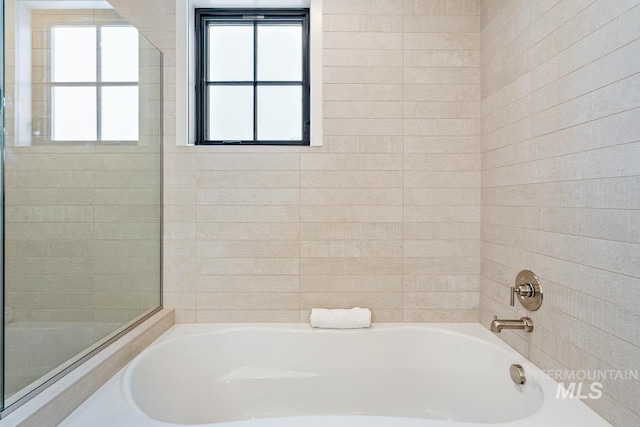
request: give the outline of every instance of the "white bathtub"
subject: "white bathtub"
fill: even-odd
[[[307,325],[200,325],[176,325],[111,380],[66,420],[63,426],[141,426],[214,425],[218,427],[325,426],[376,427],[461,426],[495,424],[503,426],[609,426],[581,401],[556,398],[557,384],[479,324],[374,325],[371,329],[341,331],[313,330]],[[520,363],[528,374],[525,386],[515,385],[510,378],[509,369],[512,363]]]

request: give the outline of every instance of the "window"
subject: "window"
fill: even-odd
[[[110,142],[137,141],[139,137],[139,38],[136,28],[129,26],[65,26],[51,26],[51,56],[50,79],[51,115],[51,140],[58,142],[75,142],[106,141]]]
[[[196,144],[254,144],[277,145],[309,145],[310,114],[309,59],[309,9],[268,9],[246,10],[196,9],[197,54],[196,89]]]

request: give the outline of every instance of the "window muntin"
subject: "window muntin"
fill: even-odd
[[[310,113],[309,98],[309,9],[276,9],[242,10],[197,9],[196,13],[197,53],[196,122],[197,144],[222,144],[309,145]]]
[[[118,25],[88,26],[64,25],[51,27],[51,140],[57,142],[136,142],[139,138],[139,35],[135,27]]]

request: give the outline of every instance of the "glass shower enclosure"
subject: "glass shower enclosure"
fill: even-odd
[[[160,51],[105,1],[73,0],[3,0],[2,51],[0,63],[2,99],[2,223],[2,300],[4,311],[2,330],[1,414],[6,414],[121,333],[161,307],[162,149],[162,60]]]

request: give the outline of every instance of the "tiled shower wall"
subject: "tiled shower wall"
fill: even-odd
[[[508,290],[519,270],[530,269],[539,275],[544,287],[544,302],[540,310],[530,314],[536,329],[530,334],[508,331],[498,335],[543,369],[627,370],[640,368],[640,197],[640,54],[640,2],[636,0],[530,0],[482,0],[482,253],[481,324],[488,326],[494,314],[514,319],[528,313],[518,304],[510,309]],[[605,381],[602,399],[585,401],[616,426],[640,426],[640,381]]]
[[[167,112],[165,151],[165,306],[175,307],[178,322],[288,322],[307,321],[310,307],[372,307],[375,321],[477,321],[479,304],[480,240],[480,106],[479,5],[477,0],[417,1],[389,0],[363,1],[324,0],[324,134],[323,147],[176,147],[174,138],[174,40],[173,1],[111,2],[165,51]]]

